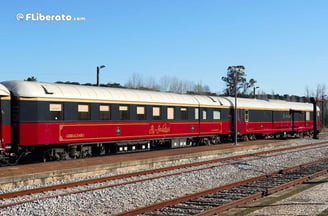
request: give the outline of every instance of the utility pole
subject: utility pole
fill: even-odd
[[[107,66],[105,65],[100,65],[102,66],[97,66],[97,86],[100,86],[100,78],[99,80],[100,73],[100,69],[104,68]]]
[[[318,139],[317,123],[317,107],[316,103],[317,103],[315,98],[313,97],[310,98],[311,102],[312,104],[313,102],[313,139]]]
[[[255,100],[256,98],[256,89],[260,87],[257,87],[259,86],[253,88],[253,93]]]
[[[328,95],[322,95],[321,102],[321,126],[324,127],[326,126],[325,123],[324,110],[325,106],[324,108],[325,102],[325,97]]]
[[[234,92],[235,96],[234,113],[234,144],[237,145],[238,141],[238,116],[237,99],[237,95],[238,91],[237,86],[239,79],[239,75],[243,75],[245,67],[241,65],[237,66],[229,66],[228,69],[230,71],[234,74]]]

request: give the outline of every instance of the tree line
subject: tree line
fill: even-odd
[[[151,78],[145,79],[142,75],[138,74],[133,74],[125,85],[126,88],[141,89],[147,89],[151,90],[167,92],[182,93],[208,94],[210,94],[210,89],[207,85],[203,85],[202,82],[195,83],[191,81],[185,80],[179,80],[179,79],[175,77],[165,76],[161,77],[158,81],[153,78]]]
[[[235,91],[238,97],[268,99],[276,99],[301,102],[308,102],[310,97],[318,98],[316,100],[325,100],[328,96],[326,84],[319,84],[316,89],[312,90],[308,87],[305,88],[305,96],[289,95],[288,94],[280,95],[273,92],[269,94],[263,91],[255,91],[260,87],[256,85],[257,81],[253,78],[247,80],[245,72],[237,73],[229,67],[227,70],[226,76],[222,76],[221,79],[224,83],[225,86],[221,92],[212,93],[208,85],[204,84],[200,81],[196,83],[192,81],[184,80],[180,80],[175,77],[165,76],[161,77],[158,81],[153,78],[146,78],[139,74],[133,74],[124,85],[117,83],[112,83],[100,84],[101,86],[108,87],[128,88],[135,89],[151,90],[158,91],[178,93],[187,93],[224,96],[235,96]],[[57,81],[56,83],[83,85],[94,86],[97,84],[89,83],[79,84],[79,82],[67,81]],[[36,77],[32,76],[24,80],[28,81],[37,81]]]

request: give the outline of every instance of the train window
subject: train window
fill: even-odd
[[[195,108],[195,120],[198,120],[199,118],[199,109],[197,108]]]
[[[175,118],[174,107],[168,107],[167,110],[167,120],[174,120]]]
[[[202,111],[202,120],[206,120],[207,118],[207,111],[208,110],[204,109]]]
[[[287,112],[283,112],[283,120],[286,120],[284,121],[289,120],[291,119],[291,115],[289,111]]]
[[[161,118],[161,114],[160,116],[161,112],[160,107],[153,107],[152,110],[153,114],[152,112],[153,120],[160,120]]]
[[[214,110],[213,113],[213,119],[216,120],[220,120],[221,118],[221,114],[220,110]]]
[[[0,124],[3,125],[5,121],[5,113],[2,109],[1,111],[0,120]]]
[[[78,104],[78,119],[81,120],[90,120],[90,112],[89,105],[85,104]]]
[[[62,104],[49,104],[50,118],[50,120],[63,120],[63,108]]]
[[[122,106],[119,106],[119,112],[120,120],[128,120],[129,118],[128,106],[124,105],[120,105]]]
[[[101,105],[99,106],[100,120],[110,120],[110,106],[108,105]]]
[[[245,110],[245,115],[244,119],[245,117],[245,122],[248,122],[249,120],[249,111],[247,110]]]
[[[188,109],[186,107],[182,107],[181,109],[180,107],[181,119],[182,120],[187,120],[188,118]]]
[[[306,112],[306,121],[309,121],[310,119],[310,112]]]
[[[140,120],[145,120],[146,118],[145,107],[143,106],[138,106],[136,107],[137,119]]]

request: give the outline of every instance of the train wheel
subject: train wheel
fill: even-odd
[[[42,161],[45,162],[50,161],[49,156],[47,151],[45,151],[43,152]]]
[[[243,140],[244,141],[246,142],[250,140],[249,139],[248,135],[244,135],[242,136]]]
[[[220,138],[219,136],[214,136],[212,137],[211,138],[211,144],[217,144],[221,143]]]

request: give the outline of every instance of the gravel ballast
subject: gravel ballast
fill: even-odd
[[[319,185],[315,186],[309,190],[304,191],[298,194],[263,208],[252,213],[246,216],[260,216],[283,215],[318,215],[324,211],[328,209],[328,183],[326,182]]]
[[[273,157],[257,157],[250,161],[239,162],[241,163],[212,166],[207,169],[185,173],[147,181],[110,188],[75,194],[43,200],[39,200],[34,202],[1,209],[1,215],[93,215],[107,215],[114,214],[179,196],[208,189],[222,185],[227,184],[266,173],[268,174],[277,170],[317,160],[328,156],[328,146],[322,148],[305,150],[306,151],[277,155]],[[42,195],[37,194],[14,199],[17,201],[24,199],[33,199]],[[303,144],[314,142],[310,139],[294,140]],[[61,193],[57,191],[55,192],[48,192],[47,195]],[[98,184],[98,185],[113,184],[118,182],[114,182]],[[0,204],[11,203],[7,200],[3,200]],[[75,190],[76,188],[64,191]],[[92,186],[84,186],[87,188]]]

